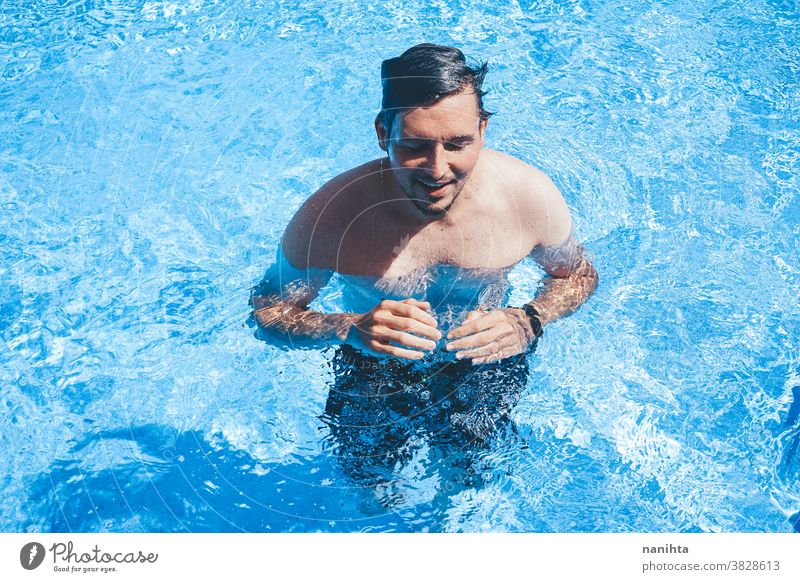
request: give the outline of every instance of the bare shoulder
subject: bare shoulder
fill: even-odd
[[[567,240],[572,230],[572,222],[568,207],[561,193],[550,178],[542,171],[510,155],[485,148],[484,152],[489,168],[489,176],[502,181],[510,195],[511,200],[522,221],[533,229],[536,246],[548,246],[560,244]]]
[[[379,160],[374,160],[342,173],[327,182],[308,198],[293,216],[282,237],[282,246],[285,256],[295,267],[302,268],[310,267],[331,268],[336,262],[336,253],[343,229],[350,223],[355,213],[365,206],[363,198],[372,188],[368,187],[379,171]]]

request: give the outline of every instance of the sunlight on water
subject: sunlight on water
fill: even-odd
[[[3,335],[0,530],[19,531],[800,531],[800,372],[798,366],[800,271],[799,21],[791,2],[618,3],[537,1],[494,5],[462,0],[417,5],[365,3],[64,1],[51,3],[5,2],[0,10],[0,123],[0,329]],[[601,278],[601,287],[578,314],[550,326],[528,362],[529,374],[509,411],[511,420],[485,441],[466,445],[433,419],[411,423],[401,410],[435,401],[444,383],[418,388],[389,374],[384,383],[399,390],[394,409],[365,409],[330,398],[340,369],[335,351],[265,344],[246,325],[249,293],[273,257],[283,228],[304,199],[331,176],[379,155],[371,123],[380,104],[379,62],[422,40],[457,45],[469,56],[490,61],[488,145],[542,168],[562,190]],[[510,304],[530,298],[542,273],[524,262],[511,273]],[[326,309],[343,305],[343,286],[332,285],[317,302]],[[340,419],[367,412],[378,416],[361,430],[346,430]]]

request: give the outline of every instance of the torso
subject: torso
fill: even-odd
[[[318,266],[333,269],[343,274],[371,277],[387,280],[401,278],[415,272],[427,271],[438,265],[447,265],[477,272],[505,272],[529,254],[536,243],[536,233],[527,219],[525,210],[513,185],[506,178],[511,172],[505,166],[520,162],[497,152],[483,150],[479,164],[473,173],[472,187],[466,186],[445,219],[422,222],[404,217],[396,205],[408,203],[403,200],[391,202],[377,170],[377,160],[355,169],[356,178],[348,181],[350,191],[343,187],[329,206],[336,209],[336,220],[319,220],[309,254]]]

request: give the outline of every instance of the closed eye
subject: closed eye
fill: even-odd
[[[402,143],[398,146],[407,151],[412,152],[418,152],[424,150],[426,146],[422,143],[418,142],[413,142],[409,143]]]
[[[405,151],[414,153],[423,152],[434,144],[434,141],[418,139],[407,139],[397,141],[397,147],[398,147]],[[463,151],[473,140],[461,138],[453,141],[448,141],[444,142],[443,147],[448,151]]]
[[[451,151],[461,151],[466,147],[464,144],[450,143],[445,143],[444,147],[445,147],[446,150]]]

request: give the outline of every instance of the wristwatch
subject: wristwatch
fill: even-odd
[[[531,304],[525,304],[520,307],[526,314],[529,318],[534,336],[537,339],[543,335],[543,329],[541,321],[541,317],[537,310]]]

